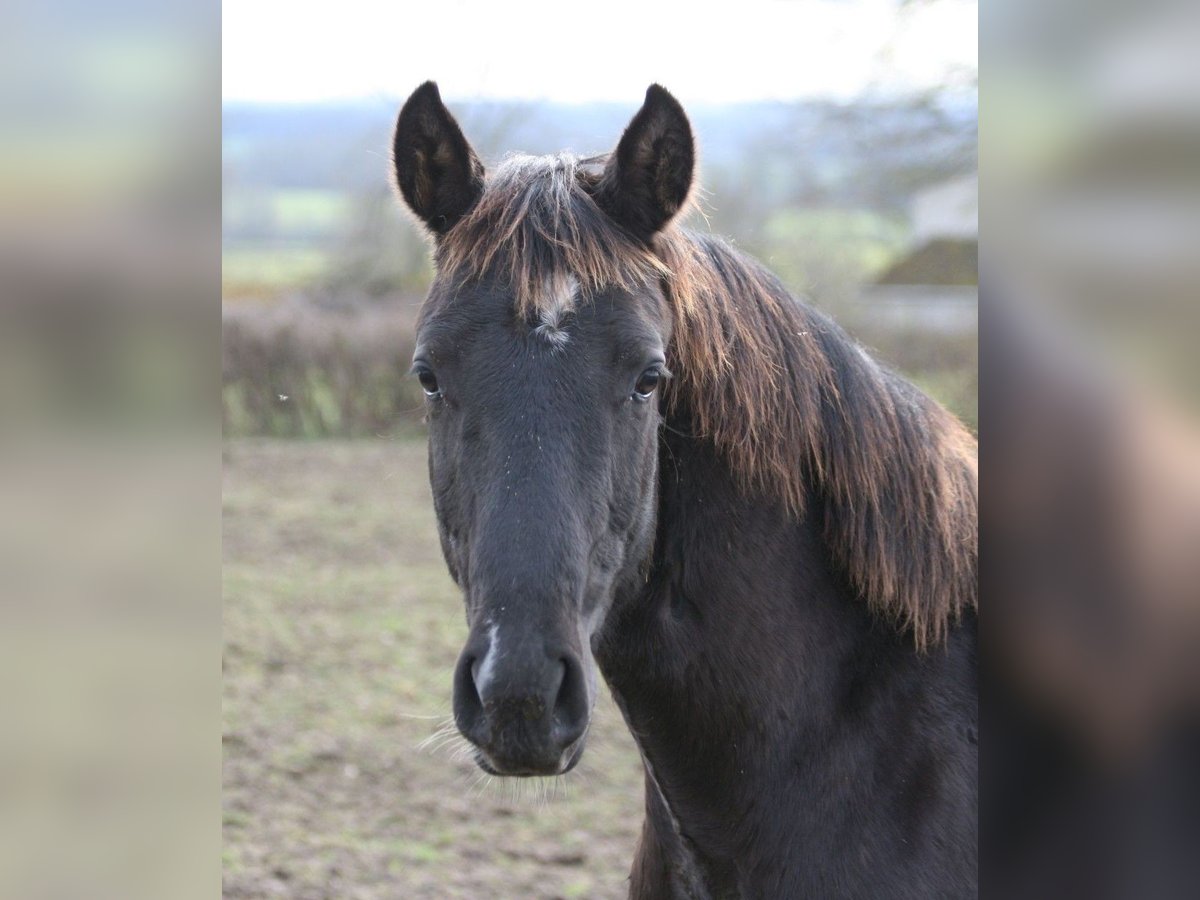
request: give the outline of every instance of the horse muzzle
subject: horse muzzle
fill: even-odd
[[[454,717],[459,730],[477,750],[476,761],[484,771],[497,775],[516,776],[559,775],[571,770],[581,757],[592,705],[588,679],[578,654],[564,645],[549,644],[535,637],[510,640],[491,625],[485,634],[470,639],[459,660],[454,677]]]

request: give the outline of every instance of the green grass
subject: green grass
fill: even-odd
[[[353,207],[352,196],[341,191],[303,189],[290,189],[275,192],[271,196],[271,207],[273,215],[283,233],[313,228],[321,228],[330,233],[339,233],[349,222]]]
[[[861,285],[903,251],[907,241],[907,226],[897,219],[868,210],[816,209],[785,208],[777,211],[764,223],[761,236],[751,248],[786,285],[800,293],[830,299],[854,296]]]
[[[355,198],[341,191],[304,189],[262,190],[228,190],[223,199],[222,217],[226,243],[223,249],[223,283],[227,293],[270,293],[307,284],[328,270],[332,257],[352,224]]]
[[[224,197],[222,216],[226,232],[232,232],[252,228],[269,233],[278,239],[285,240],[303,235],[321,234],[331,236],[342,233],[350,221],[354,201],[351,195],[341,191],[304,189],[256,190],[229,190]]]
[[[466,634],[461,602],[441,559],[426,479],[424,442],[415,440],[341,442],[232,441],[224,451],[224,891],[226,897],[296,896],[413,897],[623,897],[641,816],[641,769],[636,750],[611,700],[601,698],[584,762],[560,784],[484,780],[472,763],[442,751],[418,749],[450,712],[451,673]]]
[[[304,245],[296,246],[261,244],[246,244],[224,249],[222,255],[222,281],[226,293],[262,293],[271,294],[283,289],[303,286],[327,271],[331,261],[330,252],[317,246]]]

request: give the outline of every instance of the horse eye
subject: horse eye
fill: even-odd
[[[648,399],[658,386],[660,382],[662,374],[660,369],[655,367],[648,369],[640,375],[635,385],[635,396],[637,399],[644,400]]]
[[[426,395],[432,398],[440,396],[440,390],[437,379],[432,370],[425,368],[421,368],[417,373],[419,381]]]

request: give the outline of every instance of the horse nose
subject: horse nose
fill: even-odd
[[[501,648],[494,638],[480,649],[465,648],[454,675],[454,715],[461,733],[486,755],[485,761],[500,774],[557,774],[563,769],[564,753],[582,738],[587,728],[590,709],[585,672],[576,654],[569,650],[549,651],[541,647]]]

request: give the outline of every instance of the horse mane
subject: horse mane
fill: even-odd
[[[692,432],[714,443],[746,490],[777,498],[793,515],[821,514],[825,537],[835,563],[872,610],[910,632],[919,650],[939,643],[964,609],[977,604],[977,494],[976,441],[955,418],[905,380],[880,366],[828,317],[793,298],[773,274],[721,241],[670,224],[646,246],[621,230],[590,199],[604,159],[564,156],[508,158],[492,173],[478,203],[441,241],[435,254],[439,271],[454,281],[490,275],[505,280],[514,293],[517,312],[533,317],[561,299],[576,280],[581,298],[615,285],[633,291],[656,279],[662,283],[675,325],[667,366],[675,373],[667,388],[668,411],[687,419]]]

